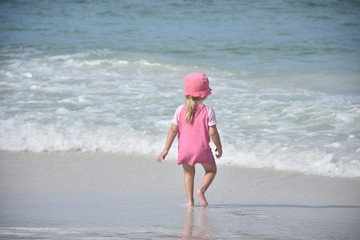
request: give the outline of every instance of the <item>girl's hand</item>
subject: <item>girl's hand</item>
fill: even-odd
[[[214,155],[218,158],[221,158],[222,154],[222,149],[220,149],[216,148],[215,151],[216,152],[218,153]]]
[[[160,162],[164,160],[168,153],[169,152],[165,150],[161,153],[160,154],[157,158],[157,162]]]

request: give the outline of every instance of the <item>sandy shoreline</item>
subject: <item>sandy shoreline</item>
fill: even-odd
[[[84,239],[93,231],[97,231],[101,240],[104,233],[113,232],[114,238],[141,239],[145,238],[174,239],[192,235],[200,239],[278,239],[357,239],[360,235],[360,178],[333,178],[318,176],[308,176],[296,173],[274,171],[270,169],[249,169],[219,165],[218,174],[207,196],[210,206],[206,209],[197,206],[190,211],[180,205],[185,202],[182,178],[182,169],[171,160],[158,164],[148,156],[139,156],[103,153],[60,152],[52,153],[10,152],[0,151],[0,206],[1,212],[0,239],[19,236],[19,231],[30,236],[43,235],[55,236],[67,229],[64,239],[73,238]],[[199,165],[196,183],[198,184],[203,172]]]
[[[0,151],[0,192],[1,196],[23,194],[133,194],[144,192],[160,193],[165,195],[179,195],[185,202],[185,197],[183,193],[182,168],[173,161],[169,160],[162,163],[156,163],[150,156],[139,156],[104,153],[59,152],[54,153],[12,152]],[[270,169],[249,169],[237,167],[218,165],[218,174],[208,193],[210,201],[219,203],[233,201],[244,203],[249,202],[278,204],[342,205],[360,205],[360,178],[335,178],[280,171],[274,171]],[[200,182],[203,172],[201,166],[197,166],[197,176],[196,183]]]

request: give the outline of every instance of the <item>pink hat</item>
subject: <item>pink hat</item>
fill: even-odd
[[[201,97],[205,97],[210,95],[211,93],[211,89],[209,86],[209,82],[208,78],[206,74],[200,73],[193,73],[186,76],[184,82],[184,95],[186,96]]]

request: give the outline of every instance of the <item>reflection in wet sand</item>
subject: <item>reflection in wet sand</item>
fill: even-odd
[[[187,207],[184,215],[183,228],[183,235],[181,239],[208,239],[213,231],[213,229],[209,221],[207,214],[207,209],[205,208],[201,208],[197,211],[196,211],[197,209],[193,207]],[[197,216],[194,212],[198,212]]]

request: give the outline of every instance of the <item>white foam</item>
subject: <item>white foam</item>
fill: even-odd
[[[325,147],[330,147],[339,148],[343,145],[340,143],[336,142],[334,143],[330,143],[332,144],[325,145]]]
[[[224,157],[219,163],[259,168],[265,167],[331,176],[360,176],[359,151],[360,140],[358,123],[360,119],[360,98],[355,96],[330,95],[319,91],[283,86],[279,87],[269,86],[272,80],[262,86],[259,82],[245,81],[242,77],[250,78],[255,73],[244,76],[245,69],[239,73],[216,69],[205,69],[195,66],[187,66],[142,56],[128,58],[108,52],[95,52],[33,58],[29,55],[3,63],[0,71],[3,89],[0,111],[0,150],[20,151],[27,150],[36,152],[47,151],[93,151],[122,152],[142,154],[156,154],[162,150],[168,128],[176,107],[184,102],[182,92],[183,78],[187,73],[205,71],[210,78],[213,94],[205,102],[213,107],[217,115],[218,127],[224,142]],[[176,159],[176,146],[169,157]]]
[[[22,76],[26,78],[32,78],[33,76],[31,73],[27,72],[25,73],[23,73]]]
[[[125,126],[116,126],[112,127],[101,126],[91,129],[82,122],[78,122],[72,125],[59,127],[55,125],[44,125],[15,120],[0,121],[2,127],[1,131],[1,136],[7,136],[7,138],[1,137],[0,142],[1,150],[8,150],[19,151],[28,150],[36,152],[49,151],[86,151],[93,152],[97,151],[112,152],[118,152],[142,154],[151,154],[155,155],[160,152],[165,141],[166,130],[162,137],[146,134],[145,132],[137,131]],[[218,164],[228,164],[248,167],[253,168],[262,168],[267,167],[279,170],[296,171],[300,171],[309,174],[317,174],[329,176],[339,176],[356,177],[360,175],[360,165],[356,159],[351,162],[346,164],[339,164],[333,154],[316,148],[304,148],[271,143],[264,141],[258,144],[229,144],[224,139],[224,155],[222,159],[218,160]],[[168,158],[172,159],[176,159],[176,143],[175,143]],[[62,115],[68,115],[69,111],[65,109],[58,109],[56,113]]]
[[[354,121],[357,116],[358,118],[359,114],[360,113],[337,113],[336,115],[336,119],[342,121],[346,123],[350,123]]]
[[[283,146],[264,142],[258,145],[245,144],[236,146],[224,143],[224,154],[223,159],[219,160],[218,163],[223,164],[230,164],[254,168],[272,168],[277,170],[298,171],[308,174],[315,174],[336,177],[334,176],[358,177],[360,174],[360,163],[356,160],[348,164],[339,164],[332,153],[331,153],[314,148],[308,148],[304,149],[300,147]]]
[[[65,115],[69,114],[70,112],[68,109],[64,108],[59,108],[56,110],[56,114]]]
[[[37,152],[50,151],[88,151],[93,152],[98,151],[135,153],[148,154],[154,151],[154,143],[153,139],[131,129],[123,126],[113,127],[109,127],[99,126],[95,129],[86,129],[85,123],[81,121],[77,122],[73,125],[58,127],[55,125],[43,125],[36,123],[31,123],[22,121],[10,120],[0,122],[3,127],[1,130],[1,136],[7,136],[7,138],[0,137],[0,142],[1,150],[23,151],[26,150]],[[58,109],[57,114],[66,114],[69,112],[64,109]]]

